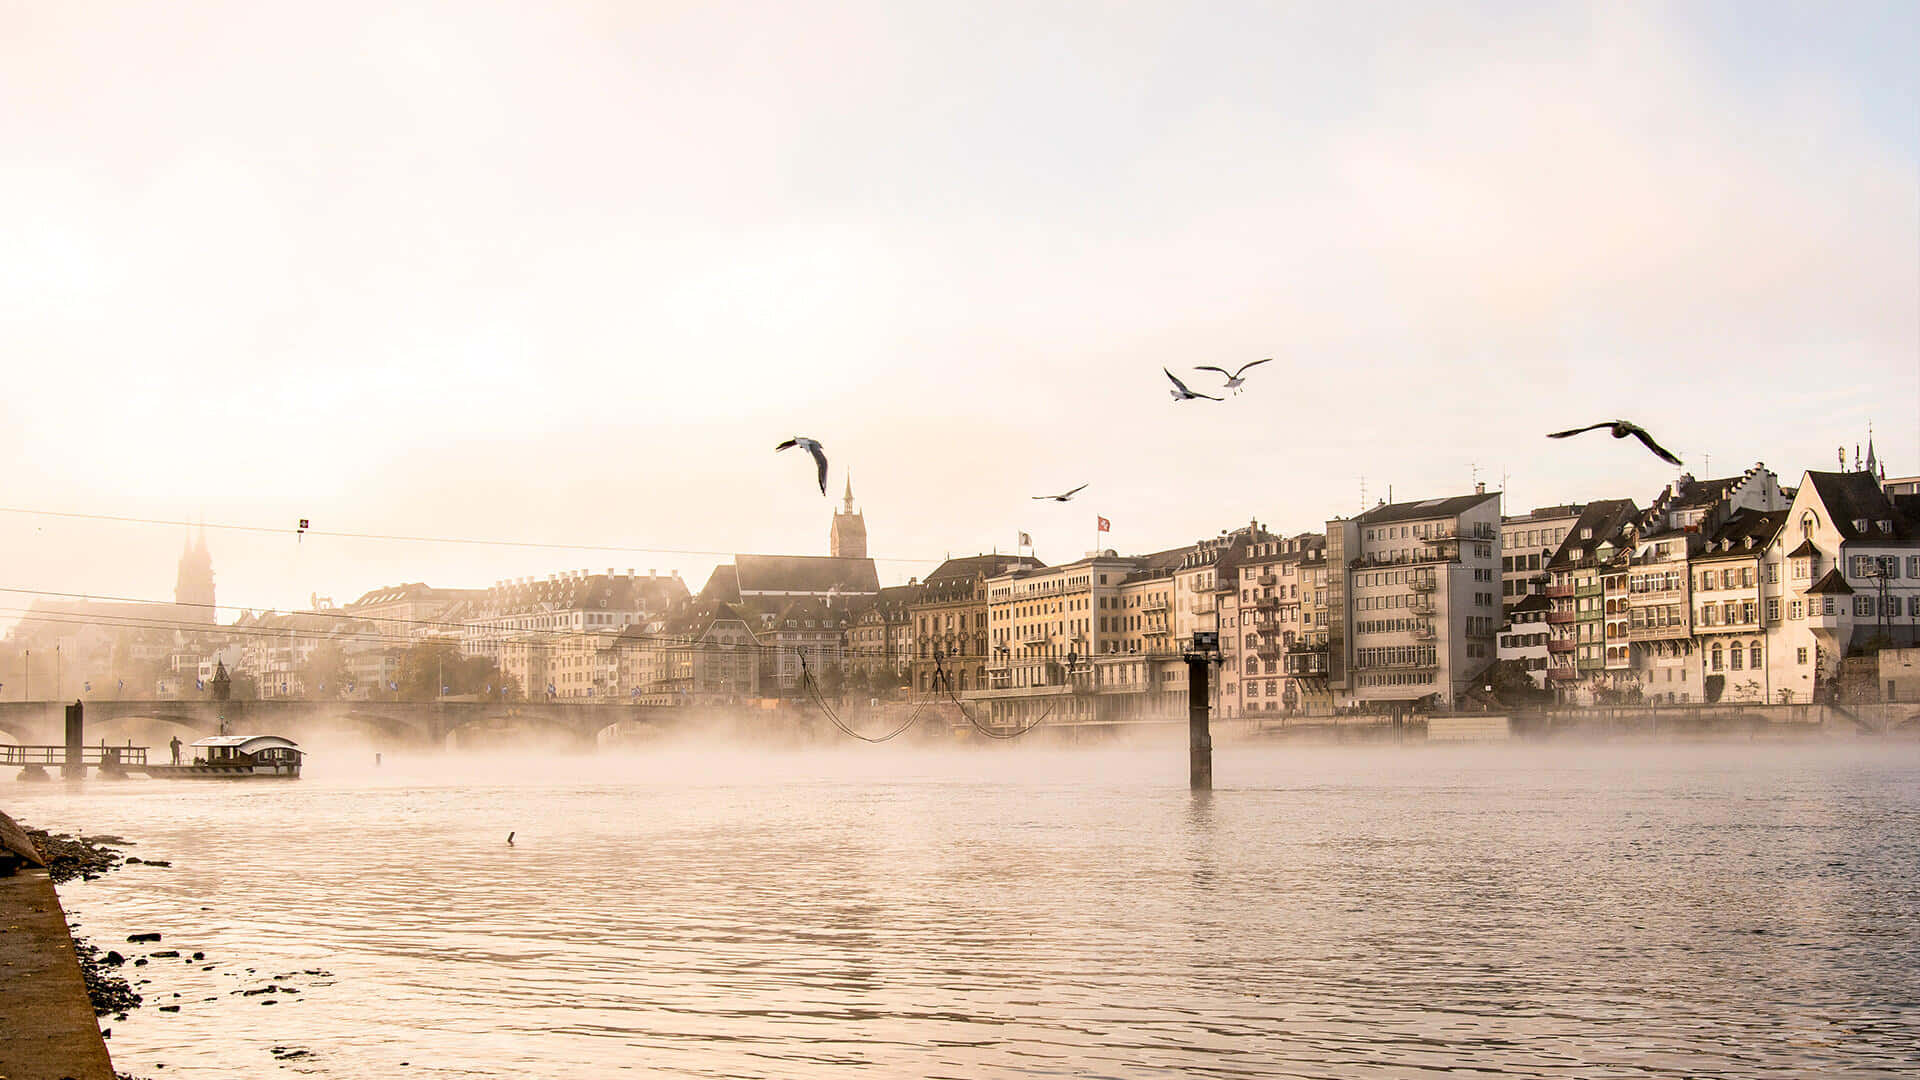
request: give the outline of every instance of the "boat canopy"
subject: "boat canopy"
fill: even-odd
[[[224,747],[233,748],[241,753],[252,754],[268,749],[283,748],[298,751],[297,743],[282,737],[267,735],[227,735],[209,737],[197,740],[190,745],[195,748],[213,748]]]

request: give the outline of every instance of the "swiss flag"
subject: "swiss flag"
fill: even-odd
[[[1098,527],[1098,531],[1103,532],[1111,531],[1111,524],[1109,520],[1103,516],[1097,516]]]

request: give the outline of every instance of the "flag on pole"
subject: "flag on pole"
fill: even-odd
[[[91,692],[91,685],[90,680],[85,680],[83,683],[83,690],[86,692]]]
[[[634,687],[631,691],[631,697],[637,698],[640,694],[640,688]],[[5,684],[0,684],[1,687]]]
[[[1019,539],[1019,546],[1032,548],[1032,541],[1030,535],[1026,532],[1022,531],[1018,533]]]
[[[390,680],[388,684],[390,691],[394,691],[397,692],[398,687],[396,682]]]
[[[1097,527],[1099,532],[1107,532],[1111,531],[1111,524],[1109,520],[1103,516],[1097,516]]]
[[[202,679],[196,678],[196,690],[205,691],[205,681]]]
[[[117,679],[117,691],[124,691],[124,680]]]

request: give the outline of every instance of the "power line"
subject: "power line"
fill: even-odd
[[[363,540],[505,547],[541,550],[562,550],[727,558],[758,554],[716,550],[545,542],[467,537],[440,537],[400,534],[391,534],[206,522],[14,507],[0,507],[0,514],[7,514],[173,527],[200,528],[295,537],[321,537]],[[872,561],[888,563],[939,564],[943,559],[868,556]]]

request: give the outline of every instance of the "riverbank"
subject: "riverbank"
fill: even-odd
[[[83,967],[82,955],[73,938],[55,888],[56,874],[52,867],[27,867],[0,879],[0,1028],[7,1036],[0,1040],[0,1076],[10,1080],[116,1080]],[[85,868],[110,864],[115,856],[81,851],[70,842],[59,846],[62,881],[86,872]]]

